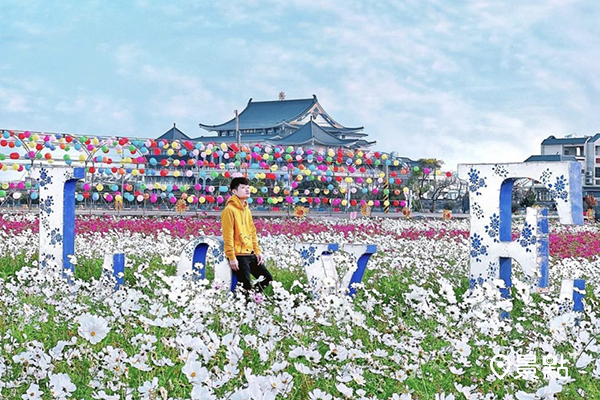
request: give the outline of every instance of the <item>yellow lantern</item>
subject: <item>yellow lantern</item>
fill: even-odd
[[[175,170],[173,174],[174,177],[178,177],[180,176],[180,172],[179,170]]]
[[[368,204],[369,207],[372,207],[374,204],[375,203],[371,200],[369,200],[367,204]]]
[[[353,181],[352,177],[348,177],[350,176],[347,177],[343,180],[347,183],[352,183]]]
[[[344,199],[341,201],[341,205],[344,206],[346,206],[348,202],[346,201],[348,200]]]
[[[371,184],[372,183],[372,179],[371,178],[367,178],[366,180],[367,184]]]

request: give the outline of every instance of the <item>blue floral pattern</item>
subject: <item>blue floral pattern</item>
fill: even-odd
[[[553,200],[557,200],[559,199],[568,202],[569,194],[567,190],[568,184],[567,180],[564,175],[558,176],[552,184],[552,172],[547,168],[542,174],[539,179],[548,189],[549,193]]]
[[[223,243],[219,243],[219,245],[212,248],[212,255],[214,259],[215,264],[223,262],[225,258],[224,247]]]
[[[525,224],[518,241],[522,247],[526,248],[526,252],[531,252],[530,246],[535,244],[537,241],[534,231],[533,226],[525,221]]]
[[[477,262],[481,262],[480,256],[484,255],[488,255],[487,246],[483,244],[482,237],[478,234],[475,233],[470,237],[471,247],[470,253],[472,258],[474,258]]]
[[[485,226],[486,233],[487,233],[490,238],[492,238],[495,243],[500,242],[499,238],[500,222],[500,218],[495,212],[490,218],[490,224]]]
[[[485,179],[480,177],[480,171],[477,170],[473,168],[472,167],[468,173],[469,177],[469,190],[477,195],[481,195],[480,188],[487,187],[487,184],[485,183]]]
[[[504,165],[500,165],[496,164],[492,169],[493,173],[503,178],[505,178],[508,176],[508,172]]]
[[[57,228],[56,228],[50,231],[50,233],[49,238],[50,236],[50,241],[51,245],[61,245],[63,240],[62,235],[59,229]]]
[[[471,208],[471,211],[472,215],[475,215],[477,219],[480,219],[484,217],[484,213],[482,208],[478,203],[474,203]]]
[[[316,247],[312,246],[307,247],[309,248],[304,248],[300,251],[300,255],[303,261],[304,266],[308,266],[314,263],[315,259],[319,260],[318,256],[315,258]]]
[[[52,183],[52,178],[50,174],[49,176],[48,169],[44,168],[41,168],[40,175],[39,180],[38,178],[39,186],[43,187]]]

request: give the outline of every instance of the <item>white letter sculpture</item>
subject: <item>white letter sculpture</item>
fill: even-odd
[[[517,261],[531,278],[539,277],[538,286],[544,288],[548,286],[548,228],[547,209],[528,208],[524,226],[516,240],[512,241],[511,218],[511,204],[513,183],[519,178],[529,178],[539,182],[545,186],[555,202],[561,224],[583,224],[581,173],[581,165],[577,162],[528,162],[524,163],[490,164],[465,164],[457,166],[460,178],[468,181],[471,210],[470,257],[471,272],[470,277],[471,287],[499,278],[503,280],[507,288],[511,287],[511,259]],[[502,289],[503,296],[508,297],[509,289]]]
[[[192,240],[185,245],[182,251],[178,265],[177,275],[183,275],[186,273],[192,272],[194,279],[204,279],[206,272],[206,259],[210,246],[214,265],[214,282],[224,284],[225,288],[229,288],[233,292],[237,284],[237,278],[232,272],[224,252],[224,245],[222,237],[212,236],[201,236]]]
[[[36,177],[39,184],[39,225],[39,265],[43,268],[54,266],[62,267],[64,272],[68,270],[74,273],[74,267],[67,256],[74,256],[75,226],[75,190],[77,181],[84,178],[84,168],[61,167],[51,168],[43,167],[35,171],[40,175]]]

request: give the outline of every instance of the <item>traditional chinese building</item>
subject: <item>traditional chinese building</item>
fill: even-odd
[[[193,139],[194,141],[213,142],[236,142],[238,131],[241,136],[241,143],[267,143],[275,145],[339,147],[365,149],[370,147],[377,142],[366,140],[367,134],[363,132],[364,127],[346,127],[335,121],[324,109],[314,94],[310,99],[303,99],[268,101],[254,101],[250,99],[245,109],[235,118],[223,123],[216,125],[199,124],[200,127],[210,132],[216,132],[216,136],[201,136]]]

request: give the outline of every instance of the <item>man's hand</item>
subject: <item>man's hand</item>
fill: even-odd
[[[260,265],[263,263],[263,255],[261,254],[257,254],[256,256],[257,260],[257,264]]]
[[[238,271],[239,269],[238,260],[236,259],[232,260],[229,260],[229,264],[231,269],[234,271]]]

